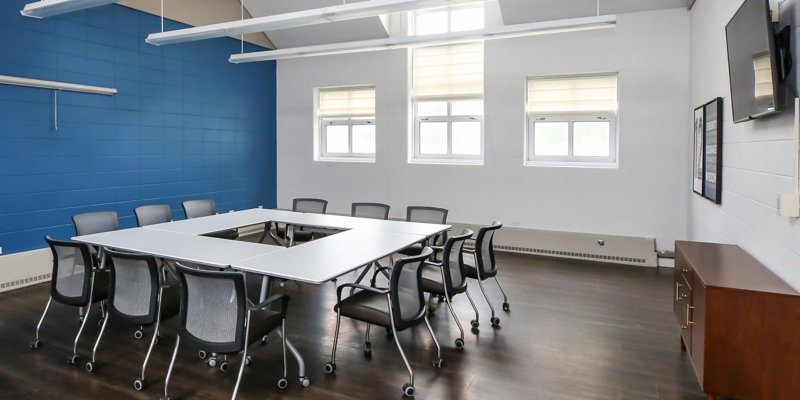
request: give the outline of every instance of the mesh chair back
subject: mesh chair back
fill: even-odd
[[[137,207],[134,211],[137,222],[137,226],[141,227],[154,224],[170,222],[172,218],[170,207],[167,205],[147,205],[145,206]]]
[[[214,200],[208,199],[201,200],[194,200],[184,201],[182,204],[186,218],[187,219],[195,218],[213,215],[217,213],[216,205]]]
[[[478,267],[483,277],[494,276],[496,269],[493,245],[493,237],[496,231],[503,227],[501,221],[494,221],[488,226],[479,228],[479,230],[475,245],[476,249],[476,256],[478,263]]]
[[[448,238],[444,247],[444,253],[447,257],[443,257],[444,285],[446,286],[448,294],[461,293],[466,290],[466,282],[463,259],[463,248],[465,241],[473,235],[473,231],[465,228],[459,235]]]
[[[51,296],[57,301],[65,304],[76,305],[84,305],[88,303],[90,291],[92,262],[88,245],[76,242],[53,240],[48,235],[45,239],[53,254],[53,268],[51,284]]]
[[[117,215],[117,213],[112,211],[108,211],[104,212],[91,212],[74,215],[72,218],[76,233],[79,236],[111,231],[119,230],[119,225]]]
[[[325,214],[327,209],[328,201],[323,199],[309,198],[295,198],[293,201],[293,211],[310,213]]]
[[[414,222],[438,224],[446,224],[448,212],[448,210],[443,208],[423,206],[409,206],[407,209],[407,215],[406,220],[409,222]],[[438,234],[426,241],[426,245],[439,245],[448,238],[446,233]]]
[[[432,254],[431,248],[425,247],[419,255],[396,260],[390,278],[390,295],[393,317],[395,326],[398,331],[414,325],[423,318],[426,311],[424,296],[421,285],[422,269],[422,262]]]
[[[111,275],[111,282],[109,293],[110,312],[123,319],[138,325],[148,325],[154,323],[156,318],[159,277],[158,264],[154,256],[132,253],[124,253],[110,250],[106,250],[106,255],[112,258]]]
[[[240,272],[226,271],[211,271],[189,268],[179,264],[177,270],[183,289],[182,294],[180,335],[196,347],[209,351],[224,354],[241,351],[244,347],[244,328],[247,309],[244,277]]]
[[[352,203],[351,212],[351,216],[356,217],[388,220],[390,206],[382,203]]]

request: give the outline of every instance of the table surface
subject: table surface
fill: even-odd
[[[226,268],[235,260],[281,251],[285,247],[256,243],[221,239],[203,236],[185,234],[140,228],[126,229],[74,237],[73,240],[111,248],[149,254],[159,257],[202,264],[222,268]]]

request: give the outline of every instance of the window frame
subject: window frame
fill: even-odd
[[[572,75],[527,77],[525,81],[525,103],[527,109],[528,99],[528,85],[534,80],[579,78],[597,76],[612,76],[616,77],[617,108],[616,112],[607,111],[543,112],[536,112],[526,111],[525,115],[526,121],[524,155],[524,166],[567,167],[619,168],[619,132],[618,128],[619,110],[619,74],[615,72],[605,73],[583,74]],[[597,122],[600,121],[609,121],[609,156],[574,156],[574,123],[579,122]],[[568,155],[562,156],[535,156],[535,122],[565,122],[569,123],[568,138]]]
[[[452,115],[452,103],[455,101],[461,101],[480,100],[483,108],[485,108],[485,103],[482,98],[470,97],[464,98],[428,99],[413,100],[412,105],[414,110],[413,125],[414,123],[413,136],[413,157],[412,162],[459,163],[483,163],[484,145],[484,130],[483,115]],[[480,150],[479,154],[452,154],[453,141],[452,138],[453,133],[452,126],[454,122],[478,122],[480,125]],[[421,127],[423,122],[443,122],[447,123],[447,153],[443,154],[425,154],[421,153]],[[419,103],[424,103],[427,102],[447,102],[447,115],[439,116],[419,116]]]
[[[320,107],[320,97],[322,92],[331,91],[347,91],[365,89],[370,89],[374,90],[377,97],[377,91],[375,85],[355,85],[351,86],[320,87],[314,89],[314,117],[315,121],[314,128],[314,161],[331,162],[363,162],[372,163],[376,162],[377,152],[378,131],[376,121],[376,115],[358,115],[336,116],[324,117],[319,115]],[[353,147],[353,127],[360,125],[371,125],[375,127],[375,153],[356,153],[352,151]],[[348,152],[344,153],[327,151],[327,143],[328,133],[326,127],[333,125],[343,125],[348,127]]]

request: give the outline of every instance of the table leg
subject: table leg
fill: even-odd
[[[278,335],[284,340],[292,355],[296,360],[298,364],[298,373],[300,382],[302,386],[306,387],[310,385],[310,382],[305,373],[305,365],[304,360],[300,352],[296,349],[288,338],[283,337],[282,331],[278,330]],[[269,277],[266,275],[262,275],[262,280],[260,298],[259,302],[266,299],[269,293]]]

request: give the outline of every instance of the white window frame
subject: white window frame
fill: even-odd
[[[412,162],[427,163],[479,164],[483,164],[484,145],[484,132],[483,115],[452,115],[452,102],[456,101],[473,100],[481,100],[483,105],[483,98],[468,97],[465,98],[431,99],[417,100],[413,101],[414,117],[413,142],[413,157]],[[476,155],[460,154],[452,154],[452,124],[455,122],[480,122],[480,153]],[[424,122],[443,122],[447,123],[447,154],[422,154],[420,150],[421,144],[420,138],[421,130],[421,124]],[[418,103],[425,102],[447,102],[447,115],[443,116],[420,116],[418,110]]]
[[[618,118],[619,111],[616,112],[603,111],[595,112],[580,111],[572,112],[560,112],[546,113],[526,112],[526,122],[524,166],[577,167],[610,168],[619,168],[619,144]],[[609,122],[609,153],[608,157],[600,156],[596,157],[590,156],[573,156],[574,144],[573,135],[575,122],[597,122],[604,121]],[[569,122],[568,155],[558,156],[535,156],[535,122]],[[526,105],[528,101],[527,97],[528,85],[531,80],[559,78],[577,78],[589,76],[608,76],[613,75],[617,77],[617,104],[619,108],[619,82],[618,73],[603,73],[579,75],[530,77],[525,80]]]
[[[320,92],[324,91],[370,89],[375,89],[375,86],[369,85],[358,85],[356,86],[326,87],[318,88],[314,89],[314,116],[315,120],[314,137],[314,161],[333,162],[361,162],[374,163],[376,160],[378,134],[375,115],[355,115],[331,117],[322,117],[318,115],[320,98]],[[357,153],[353,152],[353,127],[359,125],[371,125],[375,126],[375,141],[376,149],[375,153]],[[326,127],[332,125],[344,125],[348,126],[348,152],[327,152],[327,131]]]

